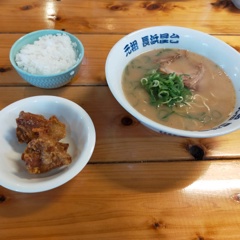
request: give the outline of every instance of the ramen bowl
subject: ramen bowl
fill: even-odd
[[[45,29],[32,32],[25,35],[18,39],[13,45],[10,50],[9,58],[12,65],[19,75],[27,82],[34,86],[41,88],[49,89],[58,88],[63,86],[69,83],[75,76],[79,70],[84,56],[84,47],[81,41],[75,36],[67,32],[59,30],[51,29]],[[59,39],[56,39],[56,41],[50,40],[45,39],[45,42],[38,43],[38,49],[36,49],[36,41],[39,41],[40,38],[48,36],[58,36],[61,35],[65,35],[69,37],[76,55],[75,63],[67,68],[62,68],[72,61],[71,57],[69,54],[69,46],[64,42],[59,43]],[[22,49],[22,48],[27,46],[31,45],[30,49],[24,51],[29,53],[21,58],[27,62],[25,64],[22,60],[22,65],[19,65],[16,60],[16,56]],[[50,70],[53,68],[57,70],[50,72],[52,71],[46,72],[43,74],[40,69],[40,72],[35,73],[35,71],[28,71],[28,69],[34,69],[32,62],[34,62],[37,58],[38,62],[34,65],[37,65],[38,69],[42,66],[42,69],[50,68]],[[62,71],[58,71],[57,66],[61,62]],[[30,61],[26,61],[27,58]],[[32,57],[32,61],[30,57]]]
[[[10,104],[0,111],[0,123],[1,133],[0,138],[1,164],[0,173],[1,177],[0,182],[0,186],[18,192],[30,193],[46,191],[61,186],[79,174],[88,162],[93,152],[95,146],[96,136],[94,125],[90,117],[82,107],[75,103],[64,98],[53,96],[36,96],[23,99]],[[72,158],[72,162],[68,165],[53,169],[47,172],[36,174],[29,173],[26,167],[25,162],[21,160],[21,154],[25,151],[27,144],[23,143],[19,143],[16,134],[16,119],[21,111],[29,112],[35,114],[43,115],[47,119],[54,115],[66,126],[66,136],[61,142],[70,144],[67,150]]]
[[[110,51],[107,57],[105,68],[107,83],[113,95],[126,111],[127,111],[140,122],[147,127],[157,132],[184,137],[199,138],[206,138],[218,136],[230,133],[238,129],[240,125],[240,55],[236,50],[224,42],[208,34],[191,29],[172,26],[157,26],[138,30],[127,35],[126,35],[115,44]],[[156,49],[165,49],[167,48],[187,50],[207,58],[219,66],[231,80],[236,96],[236,102],[231,113],[225,121],[218,125],[206,130],[183,130],[167,126],[164,125],[152,120],[135,109],[128,101],[123,90],[122,83],[122,79],[123,73],[128,63],[129,63],[138,56],[149,51]],[[226,104],[224,101],[222,105]]]

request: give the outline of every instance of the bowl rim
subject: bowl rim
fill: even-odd
[[[111,62],[111,58],[115,49],[120,45],[128,40],[128,38],[133,36],[142,32],[156,30],[154,29],[168,28],[172,30],[177,29],[181,31],[195,33],[198,35],[204,36],[218,42],[230,50],[234,54],[238,54],[240,60],[240,56],[239,52],[225,42],[207,33],[197,30],[190,28],[183,27],[170,25],[161,25],[159,26],[155,26],[139,29],[128,34],[124,36],[115,43],[110,50],[107,56],[106,62],[105,64],[106,80],[111,91],[114,97],[122,107],[126,110],[142,124],[147,127],[153,130],[158,132],[181,137],[200,138],[208,138],[220,136],[230,133],[239,129],[239,126],[232,126],[231,129],[222,128],[221,131],[212,131],[212,129],[206,130],[195,131],[185,130],[174,128],[172,128],[156,122],[148,118],[136,110],[123,96],[119,95],[117,89],[115,89],[114,84],[111,80],[111,76],[109,74],[109,68],[110,70],[109,62]]]
[[[85,52],[85,50],[82,42],[74,35],[68,32],[62,30],[52,29],[44,29],[40,30],[37,30],[26,34],[22,36],[14,42],[10,50],[9,54],[9,58],[12,65],[16,70],[22,74],[24,74],[33,77],[44,78],[49,77],[53,77],[65,74],[72,71],[75,68],[80,64],[83,59]],[[44,34],[40,36],[42,36],[50,34],[55,35],[58,33],[63,34],[65,34],[72,37],[75,41],[77,41],[81,48],[81,55],[77,57],[77,60],[75,64],[69,68],[62,72],[58,73],[43,75],[33,74],[26,71],[25,71],[19,67],[18,66],[15,61],[15,56],[13,53],[14,48],[22,41],[28,37],[39,33],[43,33]]]
[[[81,115],[81,119],[85,119],[87,131],[89,138],[87,145],[88,150],[83,149],[81,154],[76,160],[74,167],[68,169],[61,175],[52,178],[44,182],[41,181],[28,184],[22,184],[17,183],[13,184],[10,181],[2,179],[0,181],[0,186],[17,192],[28,193],[33,193],[47,191],[58,187],[64,184],[69,181],[82,171],[85,166],[86,166],[92,155],[95,147],[96,141],[96,132],[95,127],[92,120],[88,114],[81,106],[74,102],[65,98],[57,96],[45,95],[40,95],[38,96],[28,97],[14,102],[10,104],[4,108],[0,111],[0,118],[8,112],[13,111],[17,108],[17,105],[21,104],[21,105],[27,102],[32,102],[30,103],[36,102],[40,103],[42,102],[46,103],[46,101],[54,102],[57,104],[63,104],[68,107],[71,107],[73,111]]]

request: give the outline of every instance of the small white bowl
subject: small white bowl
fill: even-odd
[[[85,166],[89,160],[94,150],[96,138],[95,128],[91,119],[84,109],[72,101],[60,97],[52,96],[38,96],[34,97],[31,97],[15,102],[6,107],[0,111],[0,143],[1,160],[0,177],[0,185],[11,190],[28,193],[39,192],[49,190],[57,187],[65,183],[77,175]],[[41,174],[30,174],[26,169],[24,161],[21,160],[21,155],[26,147],[27,144],[19,143],[16,136],[16,119],[21,111],[29,112],[42,115],[47,118],[54,115],[62,122],[66,125],[67,135],[62,141],[69,144],[68,152],[72,157],[72,163],[68,166],[53,170],[49,172]]]
[[[232,0],[233,4],[239,9],[240,9],[240,0]]]
[[[144,125],[157,132],[180,136],[196,138],[205,138],[223,135],[239,129],[240,125],[240,54],[234,49],[224,42],[208,34],[191,29],[172,26],[156,26],[154,27],[146,28],[131,33],[122,38],[113,46],[108,55],[105,67],[106,77],[109,88],[116,99],[126,110]],[[219,126],[213,129],[201,131],[193,131],[181,130],[165,126],[153,121],[139,113],[126,99],[122,87],[122,77],[124,69],[129,62],[136,57],[141,54],[148,51],[163,48],[174,48],[185,49],[204,56],[216,63],[223,69],[232,81],[236,94],[236,105],[233,114],[229,119]],[[159,40],[151,42],[151,36],[158,36]],[[150,40],[147,43],[146,39]]]

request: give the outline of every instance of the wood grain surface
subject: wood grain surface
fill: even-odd
[[[240,214],[238,214],[240,209],[239,202],[240,197],[239,188],[240,180],[239,161],[231,161],[230,165],[228,161],[221,160],[213,163],[208,161],[200,162],[131,163],[115,164],[90,164],[75,178],[68,183],[56,189],[47,192],[31,194],[20,194],[2,189],[1,193],[5,200],[1,205],[0,212],[1,221],[0,230],[2,239],[34,239],[38,240],[45,239],[58,239],[62,240],[69,239],[138,239],[142,240],[149,239],[176,239],[183,240],[187,239],[196,240],[202,239],[235,240],[239,237]]]
[[[75,33],[109,33],[107,34],[116,33],[124,34],[140,28],[158,25],[174,25],[194,28],[208,33],[223,34],[239,34],[240,27],[237,23],[239,19],[239,10],[234,6],[230,0],[203,0],[199,1],[187,0],[169,0],[147,1],[136,0],[114,1],[105,0],[101,1],[90,0],[86,1],[70,0],[64,1],[50,0],[46,1],[38,0],[25,1],[21,0],[17,1],[13,0],[1,0],[0,7],[4,10],[0,16],[1,32],[7,33],[11,32],[22,33],[29,32],[38,29],[50,28],[61,29]]]
[[[173,25],[191,28],[205,32],[225,42],[240,53],[240,10],[235,7],[230,0],[163,0],[151,1],[129,0],[122,1],[96,0],[0,0],[0,110],[13,102],[30,96],[47,95],[60,96],[71,100],[85,109],[92,119],[96,129],[97,139],[93,154],[87,166],[74,178],[58,188],[45,192],[29,194],[15,192],[0,186],[0,238],[10,240],[126,240],[240,240],[240,132],[236,131],[223,136],[206,139],[185,138],[156,133],[140,124],[137,120],[124,110],[114,98],[107,85],[105,77],[105,62],[108,54],[113,45],[126,34],[141,28],[159,25]],[[77,36],[82,42],[85,48],[85,55],[80,70],[72,82],[62,88],[49,90],[34,87],[25,82],[12,67],[9,60],[9,51],[14,42],[23,35],[32,31],[50,28],[65,30]]]
[[[84,58],[79,72],[78,73],[69,85],[106,85],[105,70],[105,63],[109,52],[115,43],[125,35],[116,34],[112,35],[102,34],[75,34],[80,39],[84,46],[85,52]],[[0,69],[1,85],[11,86],[22,85],[26,86],[28,85],[16,72],[11,65],[9,58],[9,52],[12,44],[24,34],[0,34],[0,54]],[[216,35],[212,35],[225,42],[235,49],[235,50],[240,52],[240,36]]]

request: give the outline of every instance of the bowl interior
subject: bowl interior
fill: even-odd
[[[68,100],[57,97],[39,96],[24,99],[14,103],[3,109],[0,113],[0,124],[1,128],[0,143],[1,141],[0,149],[2,154],[1,161],[0,175],[1,175],[0,185],[13,190],[23,192],[38,192],[48,190],[57,187],[71,179],[80,172],[89,160],[93,151],[95,143],[95,130],[92,121],[86,112],[78,105]],[[67,137],[60,141],[70,144],[68,151],[72,157],[72,162],[69,166],[60,168],[43,174],[36,175],[28,173],[25,167],[25,163],[21,160],[21,156],[27,144],[20,144],[16,137],[16,120],[21,110],[37,114],[41,114],[48,118],[53,115],[57,116],[59,120],[66,124],[67,132]]]
[[[240,80],[240,56],[238,52],[222,41],[210,35],[194,30],[180,27],[168,26],[159,26],[143,29],[132,33],[119,40],[112,48],[107,58],[105,68],[107,81],[110,89],[114,96],[123,107],[140,121],[149,127],[157,131],[177,135],[189,137],[210,137],[225,134],[231,131],[238,129],[239,123],[237,116],[239,115],[240,103]],[[133,59],[142,53],[152,50],[161,48],[175,48],[188,50],[204,56],[208,58],[217,64],[225,71],[232,81],[236,92],[236,104],[233,116],[235,116],[235,119],[230,119],[219,127],[215,129],[204,131],[189,131],[174,129],[159,124],[149,119],[142,115],[131,106],[125,98],[122,88],[122,76],[125,66]]]

